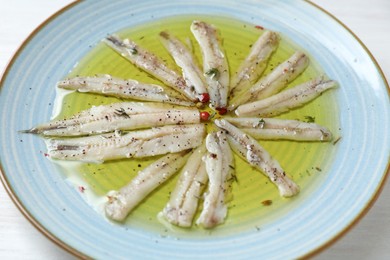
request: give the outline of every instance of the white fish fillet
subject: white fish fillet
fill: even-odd
[[[230,102],[229,110],[231,110],[240,105],[246,103],[266,98],[280,91],[284,88],[291,82],[297,78],[307,67],[309,63],[309,59],[303,52],[297,51],[287,60],[278,66],[271,72],[269,74],[262,78],[248,90],[248,93],[244,93],[239,96],[235,96]]]
[[[177,152],[198,147],[202,142],[206,132],[204,124],[194,124],[196,125],[165,126],[144,130],[134,131],[123,134],[118,131],[114,133],[83,137],[62,139],[51,139],[47,141],[48,154],[50,158],[65,160],[73,160],[93,162],[100,162],[117,159],[126,158],[139,158]]]
[[[227,102],[229,91],[229,69],[226,57],[218,38],[217,31],[215,27],[204,22],[200,21],[194,21],[191,26],[191,30],[201,49],[203,60],[203,72],[205,73],[206,81],[208,85],[208,92],[210,95],[210,100],[212,108],[219,110],[227,109]]]
[[[332,134],[328,128],[319,125],[315,123],[309,123],[301,121],[271,118],[226,118],[224,119],[238,128],[256,139],[269,140],[279,140],[277,139],[300,141],[330,141],[332,138]]]
[[[206,147],[208,152],[204,159],[206,165],[206,169],[209,180],[208,190],[205,194],[204,202],[202,211],[196,223],[206,228],[212,228],[219,224],[223,223],[227,215],[227,196],[231,189],[231,182],[234,166],[234,159],[224,131],[219,131],[208,134],[206,138]]]
[[[155,55],[149,51],[145,50],[133,41],[129,39],[122,40],[119,36],[115,35],[110,35],[104,39],[104,42],[110,47],[132,63],[139,68],[143,70],[152,75],[169,86],[183,94],[192,101],[196,101],[196,94],[191,88],[186,85],[184,78],[175,71],[171,69],[161,60]]]
[[[86,135],[112,132],[116,130],[130,130],[168,125],[196,124],[200,122],[200,115],[198,110],[193,108],[175,108],[169,105],[152,103],[132,102],[123,102],[119,103],[114,103],[107,105],[95,106],[90,109],[81,112],[69,118],[61,120],[55,120],[38,126],[24,132],[31,133],[40,134],[48,136],[69,136]]]
[[[128,79],[126,80],[113,77],[109,75],[101,75],[103,76],[87,77],[76,77],[63,80],[57,83],[57,87],[70,90],[75,90],[79,92],[86,92],[100,94],[122,98],[144,101],[154,101],[164,103],[168,103],[186,106],[193,106],[194,103],[178,96],[176,93],[169,93],[163,87],[153,84],[149,84],[141,83],[135,80]],[[176,94],[176,96],[172,95]]]
[[[322,76],[318,78],[286,90],[268,98],[239,106],[235,111],[236,115],[241,117],[248,116],[275,116],[282,113],[294,108],[299,107],[308,102],[314,99],[320,95],[320,94],[329,89],[337,87],[337,82],[330,80],[324,80]]]
[[[242,63],[237,70],[233,75],[231,82],[230,94],[230,98],[236,96],[240,96],[248,90],[252,86],[253,86],[263,73],[273,52],[275,51],[278,46],[279,41],[279,37],[277,33],[270,31],[265,31],[258,39],[253,45],[249,54]]]
[[[285,172],[277,161],[254,139],[222,118],[221,120],[215,120],[215,124],[219,127],[227,131],[227,138],[233,150],[250,164],[262,172],[278,187],[280,195],[284,197],[291,197],[299,193],[299,186],[289,178],[287,176]]]
[[[190,227],[195,214],[198,207],[198,203],[202,193],[207,184],[208,178],[203,160],[202,159],[206,152],[206,148],[204,144],[192,152],[182,170],[178,181],[175,188],[171,194],[169,201],[163,210],[162,214],[168,222],[183,227]]]
[[[203,96],[207,91],[207,87],[204,76],[197,63],[194,56],[188,48],[177,38],[167,32],[164,31],[160,33],[160,37],[163,44],[168,51],[174,59],[176,63],[182,70],[184,79],[186,80],[186,85],[194,89],[196,95],[194,98],[202,101]]]
[[[108,197],[108,201],[105,206],[106,216],[115,221],[123,221],[131,211],[155,189],[161,185],[182,168],[188,157],[188,150],[180,153],[166,155],[158,160],[154,162],[144,169],[138,172],[137,176],[133,179],[125,186],[118,191],[109,192],[107,196]]]

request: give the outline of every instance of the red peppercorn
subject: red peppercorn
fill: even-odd
[[[210,97],[209,93],[202,93],[200,98],[199,99],[200,102],[205,103],[209,102],[210,98]]]
[[[219,113],[221,115],[225,115],[228,111],[226,107],[221,107],[223,108],[216,108],[216,109]]]
[[[207,111],[204,111],[200,112],[200,117],[201,121],[208,121],[210,117],[210,115]]]

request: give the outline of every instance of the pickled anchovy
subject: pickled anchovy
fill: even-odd
[[[234,74],[231,81],[230,98],[243,95],[251,86],[253,86],[263,73],[273,52],[275,51],[278,45],[279,41],[279,37],[277,33],[269,31],[265,31],[258,39],[253,45],[249,54],[242,63]]]
[[[103,76],[87,77],[78,77],[62,80],[57,83],[57,87],[70,90],[75,90],[79,92],[87,92],[112,96],[122,98],[146,101],[153,101],[188,106],[192,106],[195,104],[189,101],[184,98],[176,97],[164,90],[164,88],[158,85],[141,83],[135,80],[130,79],[126,80],[113,77],[109,75],[101,75]]]
[[[206,228],[211,228],[219,224],[223,223],[227,215],[227,201],[228,195],[231,189],[231,184],[234,168],[234,158],[226,137],[225,131],[217,131],[219,132],[210,133],[206,138],[206,147],[208,152],[204,159],[209,180],[208,190],[205,194],[203,208],[199,218],[198,218],[196,223]]]
[[[224,118],[229,122],[238,128],[256,139],[269,140],[276,140],[281,139],[285,140],[306,141],[330,141],[332,138],[332,134],[329,129],[326,128],[315,123],[309,123],[296,120],[291,120],[271,118]]]
[[[309,63],[309,59],[303,52],[297,51],[287,60],[278,66],[271,72],[260,80],[248,90],[248,93],[235,97],[231,100],[229,108],[231,110],[240,105],[246,103],[266,98],[280,91],[284,88],[291,82],[295,79],[305,70]]]
[[[178,152],[197,147],[202,143],[202,140],[205,135],[205,128],[204,124],[196,124],[192,125],[166,126],[144,130],[134,131],[126,133],[119,131],[112,133],[93,136],[62,139],[51,139],[47,141],[48,153],[49,157],[56,159],[67,160],[75,160],[93,162],[100,162],[117,159],[126,158],[138,158]]]
[[[168,222],[183,227],[190,227],[195,214],[198,207],[198,203],[202,193],[207,184],[208,179],[205,166],[202,158],[206,152],[206,147],[203,145],[193,151],[193,152],[188,159],[184,167],[181,171],[179,179],[174,190],[171,194],[169,201],[163,210],[162,214]]]
[[[137,176],[133,179],[125,186],[118,191],[109,192],[107,196],[108,200],[105,206],[105,210],[106,216],[115,221],[123,221],[130,212],[155,189],[161,185],[182,168],[188,157],[187,155],[189,151],[188,150],[179,153],[166,155],[158,160],[154,162],[144,169],[138,172]]]
[[[204,100],[204,96],[208,95],[207,90],[206,84],[204,76],[196,62],[195,58],[189,49],[178,39],[169,33],[164,31],[160,33],[161,39],[163,44],[168,51],[174,59],[176,63],[182,70],[184,79],[186,80],[187,86],[194,89],[194,94],[196,93],[194,99],[198,99],[202,102],[208,102],[208,100]]]
[[[277,161],[254,139],[222,118],[221,120],[215,120],[215,124],[219,127],[227,131],[227,138],[233,150],[251,165],[262,172],[278,187],[280,195],[284,197],[290,197],[296,195],[299,191],[298,185],[289,178],[287,176],[285,172]]]
[[[85,110],[67,119],[52,121],[38,126],[24,132],[31,133],[40,134],[48,136],[69,136],[86,135],[112,132],[116,130],[130,130],[167,125],[195,124],[200,123],[200,114],[198,110],[193,108],[174,108],[169,105],[151,103],[131,102],[123,102],[119,103],[114,103],[106,105],[95,106],[87,110]]]
[[[208,86],[208,92],[210,95],[211,106],[215,109],[221,111],[226,110],[229,91],[229,69],[226,57],[222,49],[217,35],[217,31],[215,27],[204,22],[198,21],[194,21],[191,26],[191,30],[201,49],[203,60],[203,68]]]
[[[186,85],[185,79],[175,71],[171,69],[161,60],[157,56],[150,52],[144,49],[138,45],[133,41],[129,39],[122,40],[119,36],[115,35],[110,35],[104,39],[104,42],[110,47],[132,63],[139,68],[152,75],[167,85],[178,91],[183,94],[192,101],[196,101],[196,94],[191,88]]]
[[[246,116],[274,116],[282,113],[294,108],[299,107],[308,102],[314,99],[320,95],[320,94],[329,89],[337,86],[337,82],[330,80],[326,80],[322,77],[309,81],[294,87],[286,90],[268,98],[239,106],[235,111],[236,115],[241,117]]]

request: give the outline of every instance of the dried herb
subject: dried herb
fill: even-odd
[[[134,55],[138,54],[138,50],[134,47],[132,48],[130,48],[130,52],[133,56]]]
[[[314,123],[315,121],[315,117],[309,116],[305,116],[306,122],[309,123]]]
[[[258,127],[263,128],[265,127],[265,123],[264,119],[260,119],[258,125]]]
[[[115,112],[114,113],[119,116],[122,116],[126,118],[130,118],[130,117],[123,108],[119,108],[121,109],[115,109]]]
[[[213,79],[218,79],[220,74],[219,70],[217,68],[213,68],[211,69],[206,72],[205,71],[205,75],[206,75]]]

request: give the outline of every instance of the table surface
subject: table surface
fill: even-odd
[[[359,37],[372,53],[382,68],[386,76],[390,81],[390,1],[386,0],[314,0],[312,1],[334,15],[355,33]],[[390,240],[390,184],[387,183],[378,199],[366,216],[345,235],[330,247],[313,258],[317,259],[390,259],[390,250],[388,244]],[[0,259],[73,259],[71,255],[53,243],[28,222],[13,203],[2,185],[0,185]],[[55,12],[72,1],[68,0],[15,0],[11,1],[5,0],[0,0],[0,71],[3,71],[14,53],[23,41],[38,25]]]

